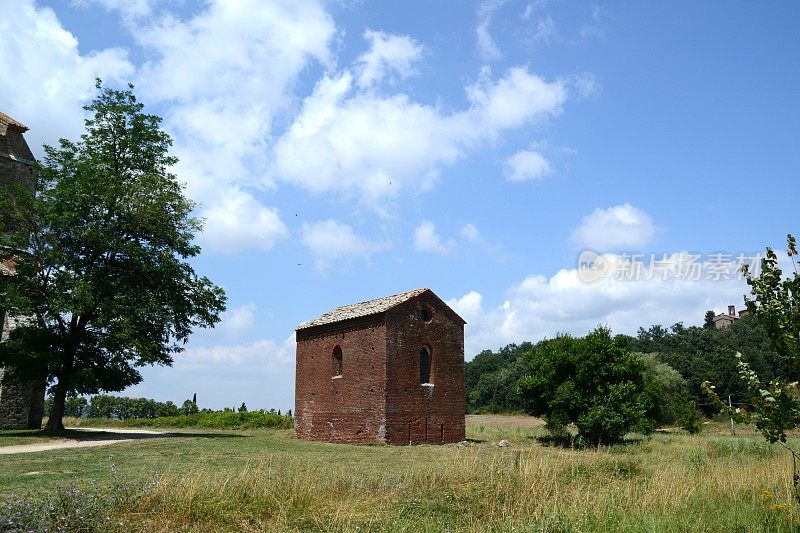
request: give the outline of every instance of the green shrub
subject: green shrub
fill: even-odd
[[[600,327],[582,338],[561,335],[538,344],[526,355],[530,373],[520,381],[520,392],[528,402],[529,414],[546,417],[548,430],[555,436],[562,436],[569,424],[574,423],[578,431],[578,441],[585,445],[611,444],[622,441],[624,434],[634,429],[644,432],[653,432],[656,421],[652,418],[654,395],[648,393],[645,366],[638,356],[627,351],[617,339],[611,337],[610,330]]]
[[[289,429],[293,427],[293,419],[289,416],[276,415],[276,413],[260,411],[250,412],[202,412],[186,415],[145,419],[128,419],[114,422],[110,425],[125,427],[185,428],[228,429],[253,429],[257,428],[280,429]],[[85,425],[109,425],[110,420],[97,420],[95,421],[86,421]]]

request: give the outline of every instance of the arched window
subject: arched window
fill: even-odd
[[[431,363],[431,353],[427,347],[423,347],[420,351],[420,383],[423,384],[430,383]]]
[[[334,375],[342,375],[343,354],[341,348],[337,345],[334,349],[333,353]]]

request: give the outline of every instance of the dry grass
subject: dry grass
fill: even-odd
[[[301,442],[296,453],[250,462],[239,470],[220,477],[204,468],[166,477],[144,498],[122,514],[123,519],[141,530],[232,531],[676,531],[793,531],[800,526],[800,512],[792,500],[789,459],[782,450],[755,438],[663,435],[637,444],[590,451],[542,447],[524,435],[507,449],[487,443],[469,447],[440,447],[384,448],[414,456],[400,468],[390,463],[363,464],[356,470],[349,464],[319,464],[303,458]],[[484,432],[515,434],[521,427],[495,428]],[[341,453],[358,453],[359,448],[343,447]],[[489,420],[481,419],[476,427],[487,426]]]
[[[542,433],[536,422],[500,417],[469,417],[468,437],[484,442],[471,446],[352,446],[296,441],[288,431],[228,432],[220,435],[187,433],[185,438],[128,444],[55,456],[21,457],[5,462],[0,481],[10,488],[35,481],[28,473],[70,465],[81,474],[77,481],[99,487],[151,481],[147,490],[116,502],[99,530],[152,531],[527,531],[545,532],[638,531],[711,532],[800,531],[800,506],[792,503],[791,462],[785,451],[754,436],[660,434],[637,443],[594,450],[576,450],[541,446],[534,437]],[[54,486],[44,477],[37,477],[40,493]],[[492,444],[501,438],[512,441],[507,449]]]

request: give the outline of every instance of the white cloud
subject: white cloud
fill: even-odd
[[[542,10],[547,4],[547,0],[537,0],[527,4],[521,17],[524,21],[528,19],[534,14]]]
[[[473,243],[479,244],[484,242],[482,237],[478,229],[473,223],[468,223],[463,225],[460,232],[461,237],[468,242]]]
[[[201,408],[238,407],[244,400],[250,409],[267,408],[293,409],[294,389],[294,359],[296,351],[295,337],[293,333],[282,342],[266,339],[239,345],[219,345],[203,347],[189,347],[185,352],[175,357],[174,367],[143,368],[145,380],[139,385],[126,389],[123,394],[132,397],[146,397],[170,400],[179,405],[186,399],[197,393],[197,401]]]
[[[77,38],[63,27],[52,10],[46,7],[38,8],[32,0],[18,0],[3,3],[3,15],[0,21],[0,73],[0,99],[4,111],[30,128],[26,138],[35,155],[42,156],[41,143],[56,144],[59,137],[76,139],[83,130],[84,112],[81,107],[95,96],[94,79],[99,76],[106,83],[127,81],[135,70],[123,48],[107,48],[83,54],[79,51]]]
[[[524,150],[518,152],[505,161],[505,175],[508,180],[514,182],[519,182],[531,180],[537,180],[542,178],[552,170],[549,163],[539,152]]]
[[[517,127],[531,121],[543,120],[551,116],[558,116],[566,99],[566,89],[562,81],[549,82],[521,67],[516,67],[508,70],[505,76],[496,81],[492,80],[487,69],[483,71],[479,81],[467,88],[467,96],[473,105],[471,117],[473,122],[472,127],[495,134],[500,130]]]
[[[742,295],[748,291],[745,282],[737,279],[718,280],[704,279],[694,281],[656,275],[647,280],[645,275],[638,281],[617,280],[613,274],[594,283],[581,282],[577,269],[563,269],[552,276],[530,275],[506,291],[506,299],[498,306],[485,308],[482,294],[474,291],[446,302],[468,322],[466,330],[466,355],[469,359],[483,349],[500,347],[511,342],[538,341],[545,337],[550,338],[561,332],[583,335],[599,325],[607,325],[616,333],[635,334],[638,328],[658,324],[668,326],[680,321],[690,325],[700,325],[707,309],[723,309],[729,304],[742,305]],[[676,254],[667,259],[675,269],[682,254]],[[607,260],[613,265],[622,260],[619,256],[606,255]]]
[[[204,239],[215,250],[234,252],[249,248],[268,249],[287,233],[274,208],[265,207],[241,187],[271,185],[267,170],[270,163],[268,145],[275,117],[287,111],[293,100],[291,92],[300,72],[313,60],[326,64],[330,58],[328,44],[335,31],[333,22],[320,3],[311,0],[262,2],[252,0],[237,2],[215,0],[188,20],[179,20],[169,15],[141,20],[132,26],[131,33],[138,42],[155,52],[156,59],[148,62],[141,68],[139,84],[148,97],[171,103],[165,123],[176,139],[175,150],[180,159],[178,175],[188,182],[188,193],[209,206],[203,215],[208,219]]]
[[[413,102],[404,94],[383,98],[372,95],[357,94],[350,96],[352,76],[347,72],[336,78],[325,77],[305,101],[301,112],[285,135],[278,142],[276,147],[277,167],[282,178],[317,193],[336,191],[345,194],[354,194],[371,207],[380,210],[385,201],[409,190],[425,190],[431,188],[437,176],[439,166],[453,163],[460,153],[458,141],[452,137],[448,120],[440,115],[437,109]]]
[[[377,83],[381,82],[390,71],[395,71],[402,79],[414,74],[413,63],[421,57],[422,47],[415,41],[408,36],[394,35],[367,29],[364,34],[364,38],[370,42],[370,50],[359,57],[357,61],[359,74],[357,83],[360,88],[368,88]]]
[[[584,218],[581,223],[573,232],[573,240],[577,245],[602,251],[606,251],[628,247],[632,248],[646,245],[650,243],[655,233],[655,227],[650,216],[642,210],[628,203],[603,209],[598,208]]]
[[[205,220],[205,228],[200,238],[201,242],[212,250],[224,253],[233,253],[250,248],[270,250],[277,241],[286,237],[288,232],[276,209],[265,207],[250,194],[234,186],[219,193],[222,195],[201,211],[201,215]]]
[[[268,249],[286,233],[275,209],[260,205],[247,189],[274,186],[268,169],[271,163],[270,142],[275,121],[291,111],[295,84],[301,72],[311,63],[329,64],[331,56],[328,46],[335,32],[335,25],[321,3],[314,0],[240,1],[211,0],[185,20],[166,12],[158,12],[145,1],[132,13],[133,6],[114,0],[95,0],[112,9],[119,9],[134,41],[150,52],[150,59],[143,64],[137,76],[137,88],[147,100],[168,104],[164,125],[175,139],[174,153],[180,158],[176,173],[187,185],[187,194],[209,206],[203,215],[209,218],[204,239],[212,249],[233,252],[252,247]]]
[[[590,19],[584,23],[580,30],[580,35],[582,39],[598,38],[602,38],[605,34],[602,21],[604,11],[602,7],[598,5],[594,5],[591,10]]]
[[[455,241],[452,239],[443,240],[436,232],[435,225],[429,221],[424,221],[415,229],[413,241],[416,251],[436,253],[441,255],[445,255],[451,252],[455,246]]]
[[[233,309],[230,309],[223,314],[221,323],[219,328],[232,335],[238,335],[250,329],[253,325],[255,321],[255,317],[256,305],[252,302]]]
[[[347,71],[335,77],[326,77],[318,83],[311,95],[305,99],[300,113],[275,147],[277,171],[281,178],[316,193],[334,192],[358,197],[363,203],[381,213],[385,212],[385,203],[403,192],[419,192],[432,188],[442,167],[454,163],[467,149],[504,131],[558,115],[566,98],[566,91],[562,81],[548,82],[522,68],[514,68],[495,81],[487,69],[483,72],[479,81],[466,89],[471,105],[469,109],[446,115],[436,107],[416,103],[405,94],[383,97],[356,91],[352,74]]]
[[[328,43],[335,30],[333,22],[320,3],[312,0],[288,0],[268,2],[249,0],[234,2],[212,0],[206,9],[197,13],[190,20],[180,20],[168,15],[137,22],[133,36],[139,43],[152,49],[159,58],[145,64],[142,75],[143,87],[152,95],[161,99],[188,102],[226,97],[235,94],[241,106],[264,112],[273,110],[288,102],[287,88],[312,58],[326,64],[330,57]],[[207,129],[212,136],[220,125],[211,123]]]
[[[75,0],[75,6],[97,5],[119,13],[124,26],[149,59],[136,71],[122,48],[108,48],[81,55],[76,38],[62,27],[52,9],[36,7],[31,0],[6,3],[0,26],[0,69],[14,74],[0,78],[0,102],[10,103],[3,110],[32,128],[27,137],[35,152],[42,140],[53,143],[61,136],[76,138],[82,130],[83,104],[94,96],[93,81],[97,75],[107,83],[135,80],[138,97],[147,104],[165,104],[164,127],[174,138],[173,152],[181,159],[175,171],[191,198],[207,205],[207,234],[202,238],[210,248],[230,252],[249,247],[268,249],[285,231],[275,209],[260,205],[247,190],[273,186],[269,171],[272,154],[269,147],[275,121],[293,110],[295,85],[301,72],[313,62],[328,66],[332,58],[328,47],[336,28],[321,2],[314,0],[239,1],[209,0],[183,19],[170,12],[171,4],[150,0]],[[233,204],[238,209],[227,213],[223,209]],[[397,69],[403,64],[390,62]]]
[[[490,31],[490,27],[494,11],[508,1],[506,0],[483,0],[479,5],[477,14],[478,16],[478,23],[476,30],[477,45],[479,53],[484,60],[495,60],[502,57],[502,53],[493,38]]]
[[[558,29],[554,20],[549,15],[539,19],[534,34],[534,39],[548,44],[558,38]]]
[[[293,335],[280,344],[270,339],[259,340],[249,344],[241,345],[221,345],[206,347],[194,347],[190,348],[176,360],[176,367],[190,369],[204,368],[211,369],[222,365],[242,371],[249,369],[258,369],[262,372],[268,373],[272,369],[288,364],[293,361],[295,344]]]
[[[590,72],[583,72],[573,78],[572,83],[579,98],[584,99],[589,98],[598,94],[601,88],[600,82],[597,79],[596,75]]]
[[[379,251],[389,248],[390,244],[386,242],[372,241],[356,234],[351,226],[331,219],[313,223],[304,223],[301,232],[303,244],[311,250],[317,261],[318,266],[323,267],[330,261],[345,258],[367,258]]]
[[[92,4],[96,4],[110,11],[117,11],[124,17],[126,21],[132,22],[137,19],[151,15],[153,10],[154,4],[159,0],[71,0],[72,4],[78,7],[86,8]]]

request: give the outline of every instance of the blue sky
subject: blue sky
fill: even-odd
[[[5,15],[0,23],[0,72],[0,109],[30,127],[26,136],[36,154],[43,144],[80,135],[84,104],[93,98],[95,75],[114,86],[132,82],[148,111],[162,116],[180,162],[175,170],[206,221],[196,268],[227,289],[230,307],[218,329],[198,332],[172,368],[145,369],[145,382],[125,393],[181,402],[196,392],[201,406],[293,407],[294,327],[334,306],[428,286],[466,318],[466,359],[481,350],[567,332],[582,334],[601,323],[626,334],[649,324],[700,323],[706,310],[740,306],[747,287],[730,268],[741,254],[747,260],[768,245],[782,247],[798,191],[800,94],[800,5],[779,1],[766,8],[745,2],[585,3],[564,0],[459,2],[407,1],[399,2],[79,0],[65,1],[0,0]],[[585,249],[597,254],[606,275],[589,281],[579,269],[578,257]]]

